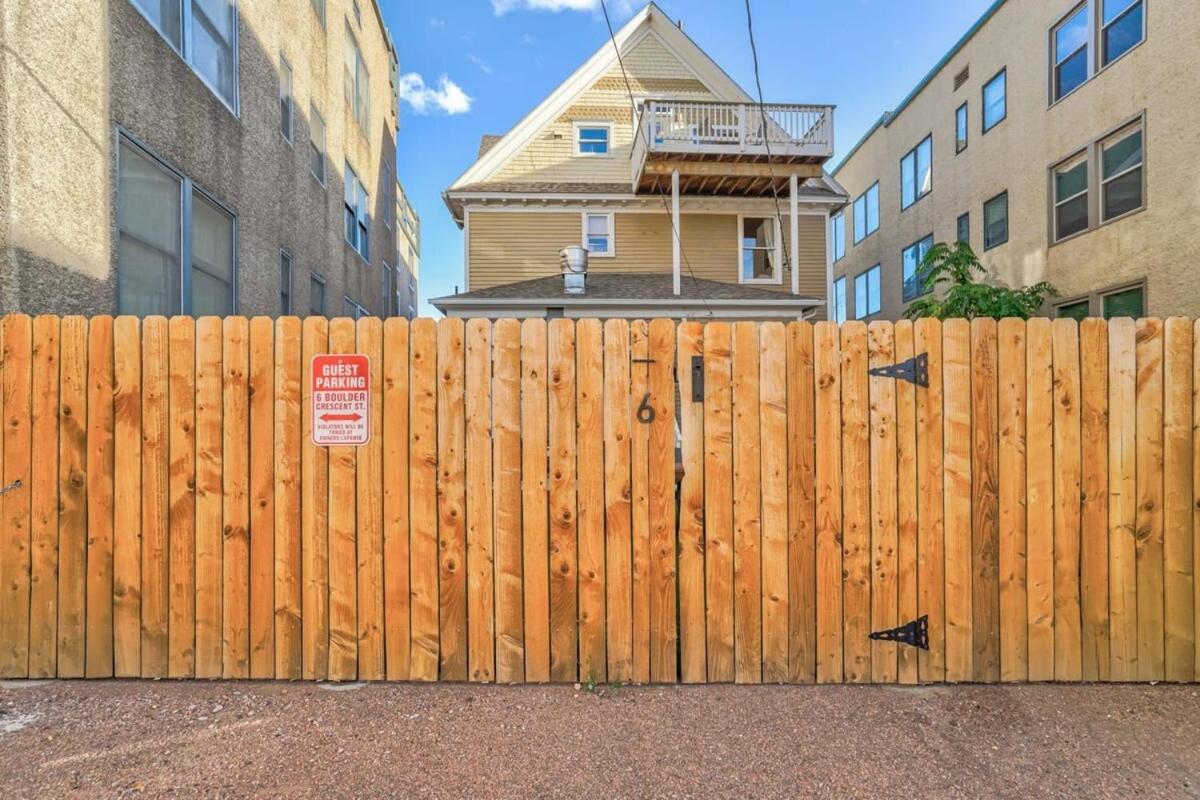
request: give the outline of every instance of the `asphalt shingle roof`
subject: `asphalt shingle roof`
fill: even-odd
[[[585,293],[581,295],[565,295],[563,276],[556,275],[495,286],[445,298],[449,300],[476,299],[569,300],[575,298],[585,298],[595,300],[662,300],[681,299],[704,300],[752,300],[783,301],[798,299],[787,293],[750,286],[700,279],[685,276],[681,277],[681,294],[677,297],[673,291],[673,282],[671,273],[636,274],[598,273],[588,273]]]

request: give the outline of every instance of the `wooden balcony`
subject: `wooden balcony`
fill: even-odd
[[[802,178],[820,177],[825,162],[833,156],[833,106],[793,105],[768,105],[670,100],[648,100],[644,102],[637,122],[631,159],[632,183],[634,192],[657,191],[670,184],[672,173],[679,172],[681,194],[759,196],[786,189],[792,174]]]

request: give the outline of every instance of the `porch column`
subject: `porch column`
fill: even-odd
[[[681,295],[681,243],[680,239],[681,233],[679,187],[679,173],[676,169],[672,174],[672,244],[673,266],[673,291],[676,296]]]
[[[793,295],[799,295],[800,288],[798,264],[799,258],[799,217],[798,208],[799,180],[797,174],[791,174],[789,190],[790,196],[790,250],[791,282]]]

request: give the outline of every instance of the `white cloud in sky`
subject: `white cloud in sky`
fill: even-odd
[[[473,101],[460,87],[445,74],[439,76],[436,87],[427,85],[424,79],[419,73],[404,73],[400,78],[399,92],[401,100],[407,103],[417,115],[426,115],[437,111],[451,116],[470,112]]]
[[[599,11],[601,7],[600,0],[490,0],[495,13],[498,17],[514,10],[546,11],[557,12],[566,10],[573,11]],[[608,4],[611,11],[619,15],[626,16],[631,14],[633,10],[633,0],[609,0]]]

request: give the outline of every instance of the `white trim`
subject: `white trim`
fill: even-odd
[[[768,214],[764,215],[738,212],[737,217],[736,241],[737,245],[737,269],[738,281],[740,285],[782,285],[782,236],[777,217]],[[774,229],[774,274],[772,278],[762,279],[746,278],[743,273],[744,261],[744,249],[743,236],[744,220],[748,217],[754,219],[766,219]]]
[[[799,295],[799,241],[798,176],[793,173],[789,179],[790,211],[790,265],[792,294]]]
[[[585,210],[597,212],[610,211],[621,213],[664,213],[661,200],[658,196],[624,200],[597,197],[595,204],[575,198],[548,198],[543,199],[521,199],[518,204],[493,205],[489,202],[475,202],[464,205],[464,212],[468,210],[483,213],[571,213]],[[681,196],[681,211],[685,214],[702,214],[725,215],[740,213],[769,216],[775,214],[770,198],[729,197],[723,201],[714,198]],[[818,202],[813,199],[807,200],[801,195],[800,202],[808,204],[809,208],[800,208],[798,215],[825,217],[831,208],[841,205],[837,200],[826,200]],[[637,206],[624,204],[637,201]]]
[[[597,120],[598,121],[578,120],[572,123],[572,137],[573,157],[582,158],[613,158],[613,123],[609,121]],[[583,128],[594,129],[603,129],[607,132],[606,142],[606,151],[602,153],[589,153],[581,150],[582,142],[580,135]]]
[[[672,175],[671,224],[672,230],[673,292],[675,296],[681,295],[681,229],[682,225],[680,203],[680,178],[678,170],[673,170]]]
[[[615,212],[610,211],[600,211],[586,210],[581,212],[581,245],[584,249],[589,251],[589,258],[616,258],[616,252]],[[608,234],[609,248],[607,253],[592,252],[588,246],[589,242],[588,217],[606,217],[608,225]]]
[[[834,254],[833,231],[832,227],[833,211],[826,211],[826,290],[827,304],[833,305],[836,299],[833,294],[833,289],[834,279],[833,274]]]
[[[464,284],[463,291],[470,291],[470,217],[471,209],[464,209],[463,242]]]
[[[616,52],[628,53],[652,32],[678,58],[693,71],[718,100],[746,103],[754,102],[753,98],[735,82],[702,50],[654,3],[650,2],[614,35],[616,49],[611,41],[606,41],[592,56],[521,120],[494,146],[471,166],[451,185],[451,189],[469,184],[484,182],[515,153],[552,122],[598,79],[617,63]]]

